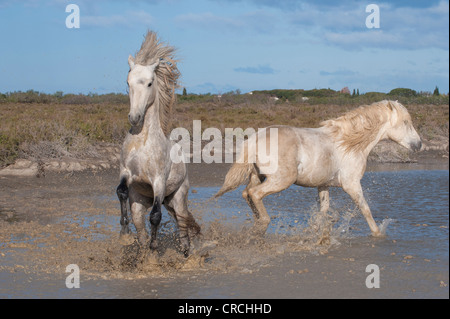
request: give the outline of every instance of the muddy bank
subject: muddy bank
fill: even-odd
[[[43,177],[47,174],[56,173],[75,173],[85,171],[93,172],[95,173],[111,169],[118,169],[120,156],[120,146],[115,144],[101,144],[96,146],[92,146],[94,156],[87,156],[83,158],[64,157],[54,158],[23,158],[19,159],[13,164],[0,169],[0,176],[14,176]],[[421,151],[416,153],[411,152],[391,141],[381,141],[370,154],[368,158],[368,163],[373,167],[388,164],[415,164],[426,169],[430,165],[440,166],[446,164],[448,168],[449,152],[448,139],[441,137],[433,141],[425,141]],[[227,164],[214,163],[214,165],[191,164],[193,173],[189,174],[194,182],[203,185],[208,179],[212,180],[208,183],[216,183],[216,179],[222,175],[222,169],[230,166]],[[200,171],[200,166],[209,173],[209,175],[203,175]]]

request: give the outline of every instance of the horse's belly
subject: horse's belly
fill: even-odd
[[[328,168],[318,165],[315,167],[301,167],[299,164],[297,179],[295,183],[297,185],[307,187],[332,186],[339,186],[339,172],[332,169],[333,168]]]
[[[337,183],[339,174],[339,169],[336,163],[336,157],[332,147],[327,140],[321,140],[322,135],[310,135],[308,139],[304,137],[301,145],[299,148],[297,156],[297,179],[295,183],[298,185],[308,187],[333,186]]]
[[[153,198],[154,196],[152,187],[150,184],[143,182],[133,181],[130,186],[131,187],[137,192],[142,195],[146,197]]]
[[[328,180],[330,179],[326,177],[301,175],[300,177],[299,175],[295,183],[297,185],[305,187],[314,187],[330,185],[327,184],[331,181]]]
[[[299,186],[308,187],[318,187],[322,186],[335,187],[339,187],[341,186],[338,180],[336,179],[323,178],[321,179],[317,178],[313,179],[303,178],[298,178],[295,184]]]

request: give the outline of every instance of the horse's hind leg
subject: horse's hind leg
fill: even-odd
[[[270,222],[270,218],[263,204],[262,199],[268,195],[279,192],[287,188],[294,183],[295,179],[295,175],[291,174],[289,175],[285,175],[282,177],[278,175],[270,175],[263,183],[249,189],[248,192],[250,198],[253,203],[256,210],[259,216],[259,219],[256,219],[255,225],[255,229],[257,233],[264,234]]]
[[[128,214],[127,209],[127,201],[129,196],[129,192],[125,178],[122,178],[119,185],[116,190],[117,195],[119,199],[121,208],[121,217],[120,221],[121,227],[120,235],[122,236],[130,233],[129,224]]]
[[[243,198],[245,199],[252,211],[255,217],[255,219],[259,219],[259,213],[254,204],[248,193],[249,189],[261,184],[261,181],[259,177],[256,173],[252,173],[249,178],[249,183],[242,193]]]
[[[179,238],[184,256],[187,257],[189,253],[190,245],[190,239],[189,230],[193,236],[199,234],[201,229],[188,209],[187,200],[189,186],[187,181],[185,181],[182,186],[178,189],[174,195],[167,199],[166,197],[165,206],[169,212],[175,219],[177,223],[179,230]]]
[[[180,210],[176,210],[169,205],[165,205],[167,209],[176,221],[179,229],[179,238],[181,246],[182,251],[184,256],[187,257],[189,256],[190,246],[190,240],[189,229],[193,230],[194,235],[200,233],[200,227],[195,221],[191,213],[186,209],[187,213],[184,217],[183,215],[178,213]]]

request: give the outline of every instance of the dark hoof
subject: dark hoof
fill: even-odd
[[[122,236],[130,234],[131,232],[128,226],[124,227],[123,226],[120,232],[120,236]]]
[[[190,229],[190,234],[193,238],[194,237],[201,235],[201,228],[196,222],[194,225],[190,226],[189,231]]]
[[[158,245],[156,241],[151,241],[150,244],[150,250],[152,251],[156,251],[158,247]]]

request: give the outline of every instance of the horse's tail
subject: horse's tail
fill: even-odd
[[[254,164],[250,163],[234,163],[226,175],[224,183],[222,187],[219,191],[213,198],[217,198],[221,196],[225,193],[231,191],[235,189],[246,181],[246,180],[250,175],[254,169]]]

